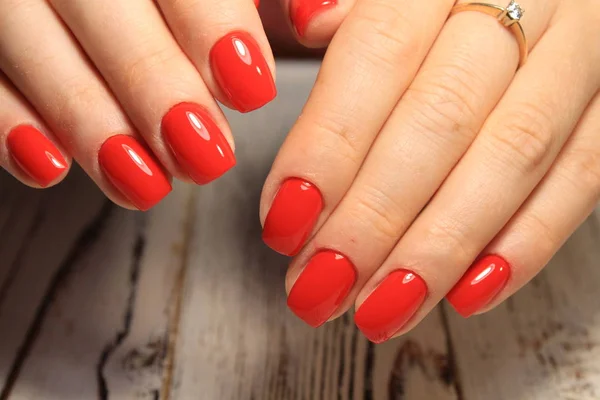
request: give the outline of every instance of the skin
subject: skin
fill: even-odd
[[[536,275],[596,205],[600,194],[600,46],[600,10],[594,0],[522,0],[526,13],[522,21],[531,51],[530,59],[517,73],[518,49],[513,35],[492,18],[481,13],[462,13],[448,18],[452,0],[339,0],[337,5],[313,17],[302,38],[277,21],[289,21],[289,0],[262,0],[261,11],[272,42],[280,49],[301,45],[313,48],[329,45],[319,76],[301,117],[283,145],[264,186],[260,214],[263,224],[279,185],[290,176],[307,179],[321,190],[325,206],[309,241],[290,266],[286,284],[289,291],[310,257],[321,247],[336,250],[350,258],[358,271],[357,283],[332,318],[358,306],[388,273],[400,265],[417,273],[427,282],[428,294],[424,304],[398,335],[415,326],[448,292],[480,254],[501,254],[513,267],[509,283],[484,311],[496,306]],[[189,181],[160,136],[160,120],[172,105],[185,101],[204,104],[233,147],[233,137],[216,100],[228,105],[210,70],[208,54],[217,39],[237,28],[252,33],[274,74],[274,61],[260,18],[252,0],[203,0],[106,2],[98,0],[83,3],[63,0],[6,0],[0,6],[0,165],[25,184],[36,186],[11,158],[5,144],[10,129],[21,124],[33,124],[52,140],[66,158],[76,160],[111,200],[127,208],[133,207],[110,183],[98,168],[97,153],[102,143],[113,134],[127,133],[146,143],[166,170],[177,179]]]

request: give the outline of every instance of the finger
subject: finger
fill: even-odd
[[[199,1],[195,0],[157,0],[175,37],[201,74],[211,91],[221,102],[242,112],[248,112],[263,106],[277,96],[273,77],[275,69],[273,56],[254,3],[250,0]]]
[[[330,41],[356,2],[356,0],[278,0],[286,16],[286,20],[290,22],[291,27],[298,40],[306,46],[312,48],[325,47]]]
[[[176,177],[186,180],[190,178],[197,183],[204,184],[216,179],[235,165],[235,159],[232,148],[233,141],[227,123],[218,106],[198,73],[174,40],[153,3],[145,0],[136,0],[105,3],[100,0],[87,1],[83,7],[82,3],[65,0],[51,0],[52,4],[82,45],[112,89],[118,100],[147,143],[164,166]],[[112,21],[108,30],[105,21]]]
[[[413,326],[442,298],[465,271],[479,253],[502,228],[529,195],[548,169],[598,87],[597,54],[590,57],[590,25],[573,29],[573,22],[554,25],[536,46],[528,63],[520,70],[508,91],[487,120],[479,135],[428,205],[411,226],[381,267],[365,285],[357,299],[356,324],[372,341],[382,341]],[[411,283],[420,290],[403,292],[401,280],[392,273],[400,267],[418,278],[410,281],[427,284],[427,296],[422,305],[423,284]],[[412,297],[419,310],[413,315],[414,309],[389,307],[384,313],[379,309],[382,301],[392,302],[397,296],[405,296],[404,301]],[[564,76],[578,76],[577,81],[565,80]],[[551,63],[553,68],[545,68]]]
[[[304,274],[305,254],[309,255],[323,247],[335,250],[351,259],[356,267],[356,284],[335,311],[333,317],[340,315],[351,307],[360,289],[385,259],[399,239],[436,191],[470,145],[487,117],[502,95],[513,78],[518,61],[518,47],[512,34],[494,19],[482,13],[467,13],[448,20],[414,80],[388,119],[372,147],[349,191],[298,259],[294,261],[288,273],[287,285],[293,288],[290,294],[289,303],[293,310],[297,303],[294,299],[300,291],[313,292],[310,287],[294,283],[299,274]],[[543,13],[527,21],[531,34],[530,43],[535,44],[550,19],[550,14]],[[304,313],[303,317],[315,324],[322,321]]]
[[[504,301],[534,277],[549,261],[567,239],[594,209],[600,198],[600,142],[598,134],[600,130],[600,96],[598,94],[585,113],[573,135],[552,168],[530,197],[482,254],[481,259],[474,264],[448,294],[446,298],[461,315],[467,317],[473,314],[487,311]]]
[[[33,187],[49,187],[61,181],[66,175],[69,168],[68,157],[62,155],[66,153],[58,141],[49,131],[43,122],[1,72],[0,74],[0,125],[0,165],[23,183]]]
[[[263,190],[261,205],[261,220],[264,226],[263,238],[274,250],[290,255],[296,254],[310,235],[316,222],[316,230],[325,221],[351,184],[370,146],[395,104],[412,79],[448,14],[452,0],[436,0],[429,2],[378,0],[363,0],[356,5],[336,35],[327,53],[314,88],[302,114],[280,151]],[[302,181],[306,181],[323,199],[323,209],[313,207],[313,203],[287,197],[285,193],[297,193]],[[283,182],[290,178],[300,178],[300,180]],[[416,20],[413,15],[423,15]],[[266,217],[269,208],[272,214]],[[295,215],[294,220],[286,217]],[[295,186],[289,191],[287,186]]]
[[[152,157],[135,138],[135,132],[128,123],[127,119],[99,76],[95,72],[46,1],[35,2],[1,2],[0,7],[0,67],[41,116],[66,149],[112,200],[126,207],[150,208],[168,194],[171,188],[168,178]]]

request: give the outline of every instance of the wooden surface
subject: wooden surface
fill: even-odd
[[[176,183],[174,193],[150,213],[128,212],[110,204],[81,171],[74,169],[69,178],[57,187],[43,192],[26,188],[4,173],[0,175],[0,400],[175,399],[179,400],[396,399],[450,400],[559,399],[600,399],[600,218],[592,215],[537,279],[505,304],[487,315],[464,320],[442,304],[416,330],[397,340],[375,347],[359,335],[349,315],[314,331],[286,310],[283,283],[287,260],[267,249],[261,242],[257,211],[261,186],[278,146],[299,112],[313,82],[316,64],[281,64],[278,75],[281,96],[274,104],[249,115],[228,114],[237,139],[238,168],[216,183],[200,189]]]

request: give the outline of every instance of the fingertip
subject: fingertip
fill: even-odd
[[[347,9],[336,0],[313,0],[300,2],[297,0],[291,2],[290,9],[290,18],[299,42],[309,48],[322,48],[327,46],[340,26],[347,14]]]
[[[54,185],[63,180],[69,169],[69,163],[55,144],[38,129],[30,125],[19,125],[10,131],[6,139],[6,147],[15,166],[22,173],[15,173],[16,177],[28,186],[40,188],[46,188]]]

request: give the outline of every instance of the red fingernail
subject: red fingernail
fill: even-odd
[[[228,34],[219,40],[213,47],[210,53],[211,66],[215,79],[233,106],[241,112],[248,112],[261,107],[272,100],[276,95],[276,88],[268,65],[256,41],[247,32],[237,31]]]
[[[221,176],[236,164],[235,157],[226,139],[216,124],[211,118],[206,110],[196,104],[190,103],[182,103],[175,106],[163,117],[162,124],[163,134],[173,153],[182,167],[197,184],[205,184]]]
[[[106,140],[102,146],[98,154],[100,166],[113,185],[135,206],[142,211],[148,210],[156,204],[170,192],[172,188],[163,170],[145,148],[134,138],[124,135],[116,135]]]
[[[337,5],[337,0],[293,0],[290,4],[290,13],[293,24],[299,36],[304,36],[307,28],[311,20],[318,14],[333,6]]]
[[[256,8],[258,8],[260,4],[260,0],[254,0],[254,1]]]
[[[358,309],[354,317],[356,325],[368,339],[375,343],[381,343],[389,339],[395,334],[406,324],[419,308],[425,299],[427,292],[427,286],[421,277],[407,270],[396,270],[388,275],[367,298]]]
[[[313,327],[317,327],[323,324],[332,316],[351,290],[356,280],[356,271],[353,265],[346,257],[331,250],[323,250],[312,257],[296,281],[290,292],[287,303],[289,308],[300,318]]]
[[[300,251],[311,232],[323,207],[322,197],[318,189],[312,183],[296,178],[292,178],[285,181],[281,186],[274,200],[270,210],[266,218],[262,235],[263,241],[274,250],[282,254],[290,256],[296,255]]]
[[[507,283],[510,275],[510,266],[502,257],[495,255],[488,255],[475,262],[446,296],[446,298],[456,310],[460,314],[466,318],[488,304],[497,296]]]
[[[7,146],[13,158],[20,168],[42,187],[46,187],[63,173],[67,167],[67,162],[52,142],[38,130],[31,126],[26,125],[22,125],[13,129],[9,134],[7,138]]]

